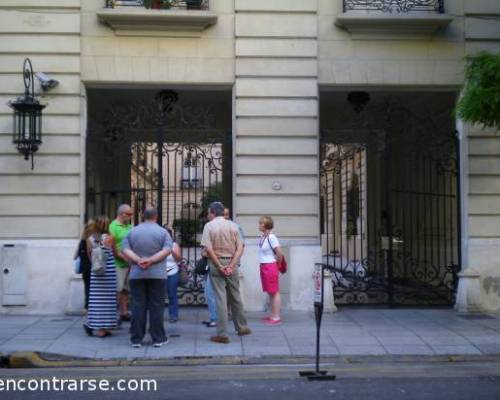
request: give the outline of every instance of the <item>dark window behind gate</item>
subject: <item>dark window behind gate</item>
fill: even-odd
[[[429,131],[429,135],[418,135],[396,129],[386,129],[377,131],[325,131],[322,136],[321,191],[323,261],[333,267],[333,281],[335,300],[338,304],[453,305],[460,264],[459,243],[460,233],[457,143],[455,131]]]
[[[182,255],[193,269],[196,260],[201,256],[200,242],[203,226],[206,221],[206,208],[210,201],[219,200],[231,206],[231,133],[213,128],[213,116],[201,106],[194,107],[177,104],[175,92],[161,92],[151,103],[131,104],[111,104],[106,111],[106,119],[89,127],[87,139],[87,191],[86,212],[88,219],[102,214],[114,218],[118,206],[123,203],[131,204],[134,210],[133,223],[141,222],[141,213],[148,204],[157,207],[159,214],[159,224],[175,229],[175,240],[182,246]],[[191,272],[189,284],[179,288],[180,304],[193,305],[204,304],[203,281]]]

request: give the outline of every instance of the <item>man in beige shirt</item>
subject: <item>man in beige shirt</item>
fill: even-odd
[[[217,335],[211,337],[211,341],[218,343],[229,343],[229,338],[227,334],[227,322],[228,302],[233,314],[233,323],[239,336],[249,335],[251,331],[247,326],[247,322],[244,312],[239,289],[239,260],[243,252],[243,244],[238,227],[235,223],[224,218],[224,206],[219,202],[215,202],[209,205],[208,211],[210,221],[204,227],[201,245],[205,247],[209,258],[209,275],[215,295],[217,307]]]

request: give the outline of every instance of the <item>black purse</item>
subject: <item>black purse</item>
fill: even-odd
[[[206,275],[208,272],[208,258],[206,257],[202,257],[196,262],[195,267],[195,273],[199,275]]]

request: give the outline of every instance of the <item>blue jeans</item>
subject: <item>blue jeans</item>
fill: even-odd
[[[166,289],[168,297],[169,305],[169,318],[177,321],[179,312],[178,297],[177,291],[179,282],[179,273],[175,274],[170,276],[169,275],[166,281]]]
[[[209,274],[207,274],[207,278],[205,284],[205,296],[208,308],[209,315],[210,321],[217,321],[217,309],[215,296]]]

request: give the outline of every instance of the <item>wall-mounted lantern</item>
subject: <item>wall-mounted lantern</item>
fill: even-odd
[[[31,169],[34,169],[33,155],[39,148],[42,143],[42,110],[47,106],[42,104],[35,98],[34,87],[34,81],[33,68],[30,60],[28,58],[24,60],[23,71],[23,77],[25,89],[24,96],[19,97],[15,100],[8,103],[10,107],[14,110],[14,121],[13,142],[16,146],[18,151],[24,156],[25,160],[31,159]]]

